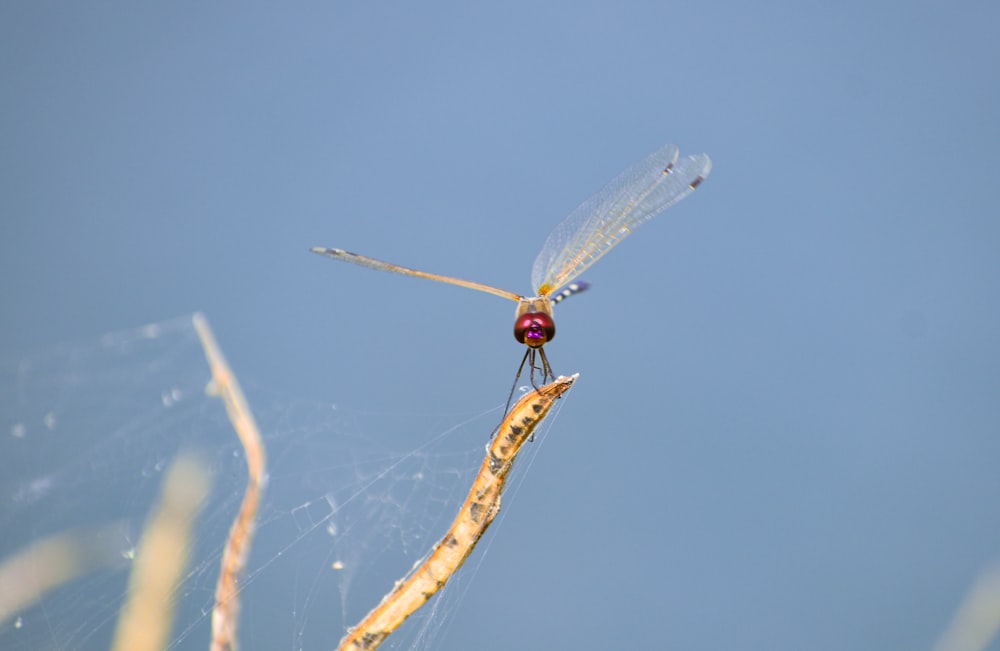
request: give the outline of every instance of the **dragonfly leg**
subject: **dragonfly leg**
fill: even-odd
[[[529,358],[529,354],[533,352],[533,349],[528,348],[519,366],[506,403],[502,417],[505,417],[509,410],[515,392],[525,364]],[[491,438],[496,433],[495,429],[492,435],[491,433]],[[532,355],[532,366],[534,362]]]
[[[542,362],[543,378],[543,383],[556,380],[554,374],[545,354],[544,348],[539,348],[538,352]]]
[[[520,363],[513,383],[504,408],[503,416],[506,416],[513,400],[513,396],[517,389],[518,383],[523,372],[525,364],[529,364],[529,380],[534,390],[539,391],[538,384],[535,377],[536,371],[542,372],[542,385],[550,381],[554,381],[555,377],[550,365],[548,361],[543,348],[534,348],[528,347]],[[539,357],[541,362],[541,366],[537,365]],[[529,440],[533,441],[533,435]],[[495,435],[496,429],[491,436]]]

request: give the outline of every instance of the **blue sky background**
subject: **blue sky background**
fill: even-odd
[[[4,355],[204,309],[238,373],[284,393],[370,412],[482,411],[503,402],[522,350],[511,337],[513,306],[492,296],[343,265],[308,253],[309,246],[338,246],[395,262],[527,293],[531,263],[550,229],[618,172],[666,142],[713,156],[714,171],[697,193],[642,229],[587,273],[593,289],[557,308],[558,337],[547,349],[557,372],[582,374],[438,648],[929,649],[977,573],[1000,558],[1000,409],[1000,183],[1000,47],[995,40],[1000,8],[993,2],[623,3],[508,3],[497,5],[382,3],[92,5],[40,2],[0,6],[0,284]],[[497,627],[488,610],[501,606],[515,626]]]

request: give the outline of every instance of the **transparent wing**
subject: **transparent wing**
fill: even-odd
[[[542,297],[570,283],[639,225],[651,219],[691,193],[709,173],[712,163],[706,154],[696,154],[677,161],[679,150],[675,145],[666,145],[643,160],[631,166],[576,209],[549,234],[534,263],[532,273],[532,286]]]
[[[500,289],[480,283],[417,270],[379,260],[337,248],[313,247],[309,250],[315,253],[361,266],[377,270],[412,276],[450,284],[488,293],[517,302],[521,300],[521,296],[515,293]]]

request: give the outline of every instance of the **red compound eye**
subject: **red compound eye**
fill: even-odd
[[[551,317],[541,312],[531,312],[524,314],[517,318],[514,328],[514,335],[517,341],[533,348],[539,348],[555,337],[555,325]]]

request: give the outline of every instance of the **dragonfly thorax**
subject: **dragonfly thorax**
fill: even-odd
[[[514,327],[514,333],[515,339],[531,348],[540,348],[555,337],[555,328],[550,299],[546,297],[537,297],[535,298],[521,299],[518,305]]]

